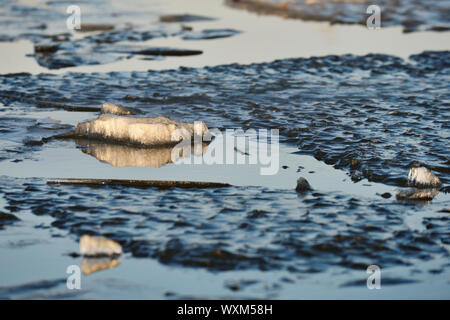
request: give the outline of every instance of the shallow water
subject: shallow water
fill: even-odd
[[[123,59],[109,63],[97,65],[84,65],[53,70],[49,70],[39,65],[32,55],[34,51],[32,41],[37,41],[32,38],[15,37],[13,42],[0,42],[0,73],[29,72],[34,74],[39,72],[62,73],[69,71],[78,72],[142,71],[153,70],[174,69],[182,66],[193,67],[212,66],[231,63],[247,64],[296,57],[307,57],[328,55],[382,53],[393,55],[406,59],[412,54],[419,53],[425,50],[450,50],[449,32],[416,32],[404,34],[401,27],[394,26],[384,27],[374,32],[360,25],[331,25],[327,22],[320,22],[284,19],[276,16],[259,16],[246,11],[229,8],[223,5],[221,0],[198,0],[187,3],[183,0],[171,0],[152,3],[148,10],[138,14],[139,10],[133,10],[134,6],[141,7],[138,1],[129,2],[130,7],[126,9],[133,18],[133,22],[138,30],[144,26],[152,30],[159,29],[174,33],[174,36],[158,37],[146,40],[126,41],[126,31],[118,44],[110,44],[111,49],[119,45],[167,47],[202,50],[203,54],[196,56],[159,58],[154,60],[143,60],[143,56],[129,55],[117,55]],[[178,34],[182,25],[187,25],[197,31],[208,29],[234,29],[242,32],[229,38],[207,40],[184,40]],[[156,27],[159,14],[178,14],[193,13],[217,19],[210,21],[196,21],[185,23],[171,23]],[[100,7],[95,10],[98,23],[110,23],[120,18],[115,27],[120,31],[125,27],[120,21],[126,21],[127,15],[111,20],[110,16],[103,14],[105,8]],[[60,33],[66,33],[65,16],[53,21],[61,23],[56,30]],[[116,12],[123,9],[120,1],[115,1],[113,6],[108,8],[106,12]],[[91,34],[75,33],[70,35],[75,41]],[[24,32],[24,24],[18,24],[19,31]],[[225,53],[222,48],[227,48]]]
[[[11,107],[2,109],[4,116],[3,140],[22,142],[16,135],[49,136],[62,131],[43,129],[30,118],[24,118],[16,111],[62,108],[72,110],[87,109],[99,109],[101,103],[107,101],[142,109],[147,116],[165,115],[181,121],[205,121],[209,127],[228,128],[240,127],[244,129],[275,128],[280,129],[280,141],[298,146],[300,153],[310,155],[336,168],[349,170],[353,181],[364,179],[404,187],[411,163],[419,162],[439,173],[444,183],[448,182],[448,155],[447,140],[450,135],[448,128],[448,75],[444,72],[448,67],[446,52],[428,52],[410,57],[415,63],[406,62],[396,57],[381,55],[354,56],[350,55],[305,59],[288,59],[263,64],[218,66],[199,69],[183,69],[158,72],[130,72],[99,74],[71,73],[60,75],[18,75],[0,78],[0,102]],[[1,152],[3,158],[22,157],[23,152]]]
[[[215,40],[182,40],[183,34],[129,42],[129,46],[152,44],[205,51],[198,56],[143,60],[137,57],[101,65],[47,70],[25,54],[34,51],[30,43],[40,37],[19,36],[24,27],[12,22],[10,35],[19,42],[0,43],[0,47],[23,51],[2,51],[1,74],[12,72],[33,72],[0,77],[0,211],[15,215],[20,221],[0,221],[0,298],[290,298],[449,298],[449,291],[449,169],[449,57],[448,33],[419,32],[403,35],[399,26],[370,33],[360,26],[341,26],[257,16],[248,12],[222,7],[219,1],[190,2],[189,13],[216,17],[216,21],[186,22],[197,31],[208,28],[240,30],[239,34]],[[192,165],[172,163],[167,149],[158,151],[80,140],[48,140],[51,136],[70,130],[76,123],[97,117],[102,102],[111,102],[141,109],[145,116],[165,115],[180,121],[205,121],[209,128],[280,129],[278,173],[268,176],[260,176],[261,165]],[[119,242],[125,250],[119,263],[112,261],[109,268],[82,276],[82,291],[66,289],[67,266],[86,264],[78,254],[78,238],[84,234],[102,235]],[[167,179],[227,182],[231,187],[207,189],[96,187],[46,184],[50,179],[65,178]],[[429,167],[445,184],[432,202],[398,202],[393,191],[405,186],[409,167],[416,162]],[[179,23],[163,25],[155,22],[161,13],[186,13],[180,1],[157,2],[139,15],[136,2],[123,9],[118,1],[108,12],[124,10],[118,25],[133,17],[139,26],[130,34],[144,37],[147,14],[153,17],[148,29],[179,32]],[[372,263],[382,267],[382,290],[368,290],[366,267]],[[302,195],[294,191],[297,177],[304,176],[315,190]],[[348,52],[359,54],[382,51],[387,55],[341,55]],[[55,24],[37,33],[54,33],[59,27]],[[210,146],[192,160],[204,160]],[[97,268],[106,268],[109,261],[98,261]],[[441,50],[418,54],[423,48]],[[83,39],[84,35],[74,34],[72,41]],[[92,8],[92,17],[98,17],[98,8]],[[36,16],[32,12],[29,23],[34,24]],[[334,56],[306,58],[314,54]],[[202,67],[175,69],[182,65]],[[177,70],[144,71],[150,68]],[[253,155],[256,150],[241,150]],[[284,59],[293,56],[305,59]]]
[[[296,154],[297,148],[281,145],[278,153],[282,163],[277,164],[276,175],[261,175],[261,168],[268,168],[271,164],[249,164],[249,156],[245,156],[245,164],[237,164],[236,150],[234,150],[234,161],[230,164],[226,163],[226,145],[224,145],[222,163],[210,165],[211,158],[205,155],[196,155],[171,163],[171,148],[164,149],[164,156],[159,150],[135,149],[128,147],[92,143],[56,142],[47,145],[45,149],[34,154],[34,158],[18,162],[5,162],[0,169],[0,175],[5,175],[21,178],[60,178],[135,179],[218,182],[228,183],[234,186],[256,186],[291,190],[295,188],[299,167],[301,167],[302,176],[306,178],[314,188],[324,191],[338,191],[357,196],[375,197],[383,192],[393,192],[393,187],[375,183],[368,183],[367,179],[355,184],[344,171],[335,169],[331,166],[317,160],[311,156]],[[208,147],[205,147],[204,153],[208,153]],[[259,153],[257,149],[249,152]],[[190,160],[188,164],[181,162]],[[270,144],[266,149],[270,151]]]

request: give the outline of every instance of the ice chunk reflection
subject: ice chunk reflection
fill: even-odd
[[[76,142],[77,146],[85,153],[94,157],[101,161],[109,164],[114,167],[125,167],[129,166],[136,167],[146,167],[159,168],[167,164],[172,163],[178,159],[190,157],[191,155],[202,156],[207,148],[208,144],[202,144],[193,146],[190,148],[179,146],[172,147],[144,148],[122,145],[110,144],[93,140],[77,139]],[[172,154],[176,155],[173,160]]]

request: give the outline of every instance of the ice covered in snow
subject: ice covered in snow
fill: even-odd
[[[95,236],[83,235],[80,240],[80,251],[83,256],[89,256],[93,257],[104,256],[117,256],[121,254],[122,249],[120,244],[112,240],[99,236]]]
[[[441,182],[431,171],[424,167],[412,167],[408,175],[408,184],[415,187],[422,188],[428,188],[439,187],[441,184]]]
[[[83,138],[101,140],[113,143],[121,143],[144,146],[154,146],[175,145],[187,138],[197,136],[201,137],[208,132],[208,128],[203,122],[187,123],[173,120],[162,116],[153,118],[139,117],[127,117],[103,114],[94,120],[79,123],[74,131],[64,135],[64,137]]]

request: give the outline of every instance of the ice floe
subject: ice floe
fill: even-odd
[[[203,122],[187,123],[174,120],[162,116],[153,118],[137,117],[127,117],[102,114],[97,119],[79,123],[73,131],[57,136],[60,138],[83,138],[99,140],[114,143],[126,144],[144,146],[162,146],[175,145],[187,138],[189,141],[191,137],[201,137],[208,133],[208,128]]]
[[[408,184],[415,187],[420,188],[436,188],[441,186],[441,182],[439,178],[434,175],[431,171],[424,167],[412,167],[408,175]]]
[[[119,256],[122,252],[122,248],[120,244],[112,240],[99,236],[95,236],[83,235],[80,240],[80,251],[83,256],[90,257],[113,256]]]

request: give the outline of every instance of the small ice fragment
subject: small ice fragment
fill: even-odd
[[[93,257],[108,256],[117,256],[121,254],[122,250],[121,245],[114,241],[100,236],[95,236],[83,235],[80,240],[80,251],[83,256]]]
[[[61,121],[53,119],[54,118],[48,117],[44,117],[46,118],[43,118],[36,120],[36,123],[39,124],[57,124],[61,123]]]
[[[419,188],[436,188],[441,186],[441,182],[431,171],[424,167],[412,167],[408,175],[408,185],[413,186]]]
[[[42,137],[40,137],[26,136],[23,140],[24,145],[29,146],[39,146],[43,145],[44,141],[43,143]]]
[[[135,115],[139,113],[139,110],[132,108],[123,107],[121,106],[109,103],[104,103],[103,105],[102,103],[102,108],[101,113],[104,114],[124,115]]]

